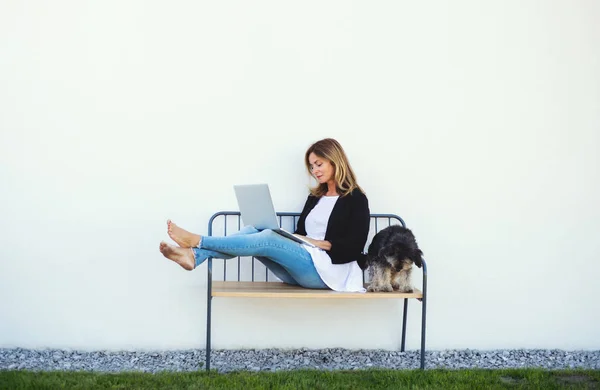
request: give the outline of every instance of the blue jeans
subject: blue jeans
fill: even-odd
[[[275,275],[285,283],[316,289],[327,289],[326,284],[321,280],[310,255],[301,244],[284,237],[269,229],[259,231],[252,226],[247,226],[232,235],[222,237],[202,236],[199,247],[192,248],[194,253],[196,267],[203,263],[208,257],[224,259],[229,259],[239,256],[254,256],[260,261]]]

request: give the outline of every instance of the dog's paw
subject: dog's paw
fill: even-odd
[[[413,288],[409,287],[406,287],[400,292],[405,293],[412,293],[414,292]]]
[[[393,290],[391,285],[376,286],[370,285],[367,289],[368,292],[392,292]]]
[[[392,283],[392,288],[395,292],[396,291],[400,290],[400,285],[395,283]]]

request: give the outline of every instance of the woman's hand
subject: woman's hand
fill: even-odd
[[[329,241],[323,240],[317,240],[310,238],[306,236],[303,236],[299,234],[294,234],[294,235],[302,238],[310,242],[317,247],[324,250],[329,251],[331,248],[331,244]]]

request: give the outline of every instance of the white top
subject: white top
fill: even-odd
[[[360,292],[366,292],[363,286],[362,271],[356,261],[344,264],[332,264],[331,259],[325,250],[318,248],[305,245],[303,246],[310,254],[313,260],[315,267],[324,283],[330,288],[335,291]],[[318,240],[324,240],[329,218],[339,196],[322,196],[316,205],[307,216],[305,222],[305,228],[308,237]]]

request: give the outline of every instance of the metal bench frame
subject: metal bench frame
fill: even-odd
[[[210,371],[211,339],[211,324],[213,289],[212,257],[209,257],[207,263],[207,316],[206,339],[206,370]],[[422,303],[421,334],[420,365],[421,370],[425,368],[425,346],[426,324],[427,284],[427,266],[425,261],[423,261],[422,268],[423,273],[422,284],[422,298],[416,298]],[[224,216],[224,236],[227,236],[227,216],[237,216],[237,228],[240,229],[241,225],[241,214],[237,211],[222,211],[216,213],[210,218],[208,226],[208,235],[213,236],[213,223],[217,217]],[[396,214],[370,214],[371,220],[374,220],[375,233],[379,232],[378,225],[378,219],[387,219],[390,226],[392,220],[398,221],[402,226],[406,227],[404,220]],[[401,343],[401,351],[405,352],[406,325],[407,319],[408,298],[397,297],[404,300]],[[278,212],[279,224],[281,225],[283,217],[291,217],[295,226],[300,213],[292,212]],[[254,266],[255,260],[253,257],[252,266],[252,282],[254,282]],[[227,261],[224,261],[224,274],[223,279],[226,280],[226,267]],[[238,272],[237,281],[241,283],[240,276],[240,271],[238,265]],[[268,281],[268,269],[266,272],[266,281]],[[363,273],[363,282],[364,282],[366,269]]]

